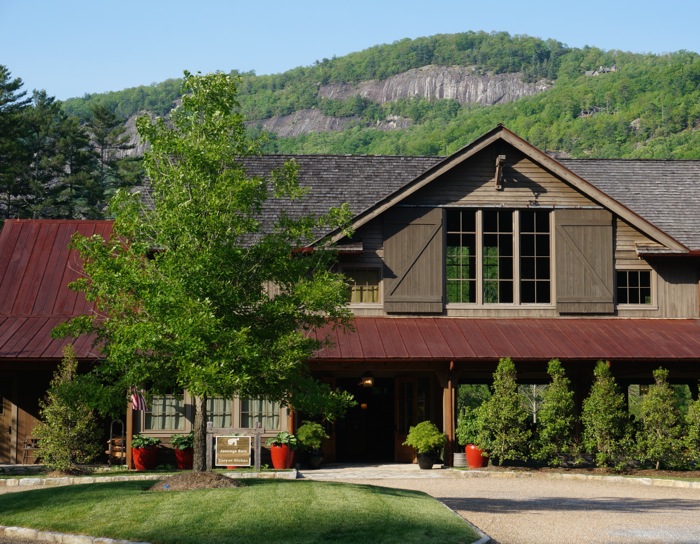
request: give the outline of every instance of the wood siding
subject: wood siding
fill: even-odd
[[[632,266],[636,267],[645,262],[639,258],[636,249],[638,245],[642,246],[663,247],[617,216],[615,219],[615,256],[616,268],[620,269]]]
[[[426,187],[407,199],[406,204],[418,205],[453,206],[501,206],[516,207],[543,206],[576,207],[596,205],[586,197],[537,164],[517,150],[509,145],[500,150],[490,148],[476,154],[435,182]],[[502,154],[506,155],[502,178],[502,190],[496,190],[495,169],[496,157]]]
[[[555,215],[555,235],[556,255],[555,259],[556,281],[556,298],[557,308],[560,313],[593,313],[606,314],[614,312],[614,281],[612,215],[608,210],[556,210]]]
[[[444,273],[444,250],[443,213],[442,209],[409,208],[397,208],[385,213],[384,228],[385,239],[384,246],[385,261],[383,274],[385,310],[389,313],[443,313]]]

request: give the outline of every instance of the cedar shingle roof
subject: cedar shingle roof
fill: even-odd
[[[700,250],[700,160],[636,160],[614,159],[561,159],[560,163],[672,237],[692,250]]]
[[[694,160],[669,161],[665,160],[585,159],[563,159],[558,162],[638,215],[692,250],[700,250],[700,161]],[[331,207],[347,202],[355,215],[362,212],[442,161],[445,157],[345,156],[317,155],[299,156],[285,155],[246,158],[244,162],[249,175],[265,175],[293,157],[299,164],[299,180],[301,185],[309,188],[310,192],[300,206],[287,203],[284,208],[302,213],[323,214]],[[265,212],[268,219],[273,219],[279,210],[267,208]]]

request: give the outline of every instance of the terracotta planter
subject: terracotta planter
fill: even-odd
[[[294,452],[288,445],[285,444],[281,445],[271,445],[271,455],[273,467],[278,470],[287,469],[293,466],[293,458]]]
[[[467,464],[468,468],[485,468],[488,464],[488,456],[484,455],[481,449],[479,449],[476,445],[472,444],[467,444],[465,448],[465,452]]]
[[[137,471],[152,470],[156,468],[157,464],[157,460],[158,446],[148,446],[150,447],[136,448],[132,448],[132,457],[134,465]]]
[[[194,453],[193,448],[187,448],[185,449],[175,449],[176,464],[178,469],[192,470],[193,466],[193,455]]]

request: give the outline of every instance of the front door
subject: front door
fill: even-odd
[[[402,445],[407,437],[410,427],[426,420],[430,420],[432,415],[432,401],[430,379],[422,377],[402,377],[395,380],[395,461],[409,463],[415,461],[415,451],[410,447]]]
[[[335,381],[339,389],[352,393],[357,403],[355,407],[349,409],[345,416],[335,422],[336,442],[336,460],[346,462],[372,462],[385,463],[394,461],[394,387],[393,380],[388,378],[376,378],[371,387],[364,387],[358,384],[358,378],[347,379],[339,378]]]

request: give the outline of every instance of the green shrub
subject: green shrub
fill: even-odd
[[[525,459],[527,446],[531,433],[527,425],[528,415],[522,404],[518,391],[515,366],[511,358],[501,358],[494,374],[492,397],[478,410],[478,419],[479,431],[477,439],[478,445],[491,457],[501,461],[521,459]]]
[[[301,426],[297,429],[296,434],[300,446],[308,450],[320,450],[323,440],[328,439],[329,437],[320,423],[314,422],[304,421]]]
[[[574,453],[574,428],[576,420],[574,412],[574,393],[571,389],[570,383],[559,360],[554,359],[549,362],[548,373],[551,379],[551,383],[544,393],[537,424],[537,438],[534,455],[536,459],[547,462],[551,466],[561,466],[565,460]]]
[[[685,417],[685,435],[683,441],[683,445],[686,452],[685,459],[691,466],[696,467],[700,464],[700,398],[689,404]]]
[[[594,455],[597,466],[621,466],[627,453],[630,439],[629,435],[627,410],[624,396],[620,391],[610,371],[607,363],[599,360],[594,371],[594,381],[589,396],[584,400],[581,418],[583,425],[583,443],[586,451]]]
[[[72,345],[68,345],[64,350],[64,357],[53,378],[45,400],[40,401],[40,421],[34,429],[33,434],[38,438],[42,461],[48,469],[69,473],[80,472],[79,465],[88,463],[96,459],[101,450],[101,432],[94,413],[86,401],[90,396],[89,383],[81,380],[77,373],[78,364]]]
[[[668,370],[660,368],[653,372],[655,383],[649,386],[648,392],[640,399],[640,415],[639,419],[640,429],[637,434],[637,446],[640,460],[654,464],[657,470],[662,466],[666,468],[676,468],[683,464],[680,456],[681,450],[681,418],[676,403],[674,390],[667,382]]]
[[[158,446],[161,442],[161,440],[157,438],[150,436],[139,434],[135,434],[132,438],[132,448],[142,448]]]
[[[438,452],[444,447],[447,442],[447,437],[438,429],[436,425],[429,421],[424,421],[419,423],[415,426],[410,426],[406,441],[402,444],[414,448],[419,453],[434,453]]]
[[[464,446],[471,444],[478,445],[479,423],[478,408],[471,408],[468,406],[463,406],[459,413],[457,424],[455,431],[457,441],[459,445]]]
[[[194,446],[194,431],[189,432],[191,433],[185,434],[176,434],[172,435],[171,440],[171,445],[175,448],[179,450],[183,450],[195,447]]]

